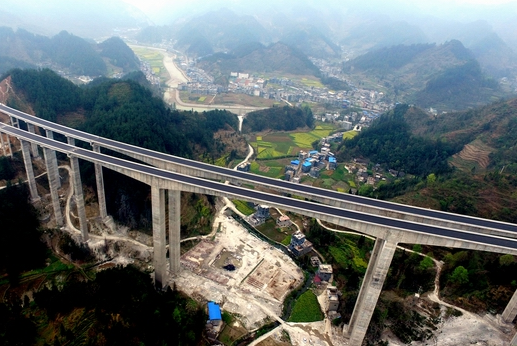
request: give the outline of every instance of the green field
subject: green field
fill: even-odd
[[[239,200],[234,200],[231,202],[233,202],[237,209],[238,210],[245,215],[250,215],[254,213],[255,211],[255,209],[251,207],[247,204],[247,202]]]
[[[164,53],[158,50],[141,47],[132,46],[130,47],[137,56],[144,61],[148,62],[154,74],[159,77],[162,82],[166,82],[170,77],[163,63]]]
[[[311,87],[322,88],[325,86],[318,80],[309,79],[305,78],[302,78],[300,82],[306,86]]]
[[[299,297],[296,301],[290,316],[288,320],[290,322],[310,322],[321,321],[323,317],[317,298],[314,293],[310,290],[308,290]]]
[[[281,178],[283,175],[284,166],[279,163],[275,161],[270,161],[265,163],[261,166],[257,161],[251,162],[250,172],[256,174],[273,178]]]
[[[359,133],[356,131],[350,130],[352,131],[348,131],[343,134],[343,138],[344,140],[353,138]]]

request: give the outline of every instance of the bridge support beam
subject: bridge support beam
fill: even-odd
[[[95,171],[97,191],[98,200],[100,216],[102,220],[106,221],[108,216],[106,207],[106,203],[104,185],[102,167],[101,165],[96,163],[95,165]],[[99,153],[100,153],[100,148],[97,144],[92,144],[93,151]]]
[[[153,236],[154,258],[155,278],[154,276],[155,286],[158,289],[162,289],[166,283],[167,266],[166,268],[167,261],[166,256],[166,238],[165,215],[165,190],[151,184],[152,215],[153,225]]]
[[[63,226],[63,218],[60,204],[58,191],[59,187],[58,183],[59,178],[56,155],[55,151],[44,147],[44,154],[47,172],[50,189],[51,196],[55,217],[56,225],[59,227]]]
[[[40,158],[40,157],[37,144],[35,143],[31,143],[31,148],[32,156],[35,158]],[[35,127],[33,124],[27,123],[28,129],[29,132],[35,134]]]
[[[354,346],[361,346],[367,330],[376,305],[379,297],[396,248],[397,244],[377,237],[368,266],[349,324],[344,327],[344,331],[350,336],[349,345]]]
[[[36,182],[32,165],[30,150],[30,143],[24,140],[20,140],[23,158],[27,176],[27,179],[31,196],[31,200],[33,203],[38,201],[41,199],[38,195]]]
[[[14,127],[19,128],[19,120],[16,118],[12,116],[10,116],[11,125]]]
[[[85,210],[85,205],[84,200],[82,183],[80,175],[80,171],[78,158],[71,155],[70,160],[72,170],[73,180],[72,178],[73,183],[75,202],[77,209],[77,214],[79,218],[80,228],[81,234],[84,243],[88,240],[88,228]]]
[[[57,164],[57,160],[56,151],[52,150],[51,151],[49,154],[50,155],[54,156],[53,157],[51,160],[52,163],[56,172],[56,185],[57,189],[61,188],[61,181]],[[54,136],[52,131],[50,130],[46,130],[46,137],[52,139],[54,139]]]
[[[517,290],[516,290],[513,295],[510,301],[507,305],[505,309],[502,314],[502,320],[507,323],[512,323],[515,318],[517,315]]]
[[[169,251],[170,271],[172,275],[177,275],[180,270],[180,235],[181,223],[180,221],[181,193],[179,190],[168,190],[169,221]]]

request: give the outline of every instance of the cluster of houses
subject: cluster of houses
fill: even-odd
[[[320,141],[321,147],[320,151],[314,150],[308,152],[300,151],[297,159],[291,161],[290,164],[285,167],[285,171],[284,180],[291,181],[299,184],[301,174],[307,174],[312,177],[318,178],[322,169],[336,170],[337,166],[337,160],[331,151],[331,144],[335,142],[341,142],[343,138],[343,132],[339,132],[324,138]]]

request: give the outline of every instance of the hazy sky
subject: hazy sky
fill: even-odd
[[[152,20],[159,24],[163,24],[169,18],[191,13],[192,11],[198,12],[224,6],[244,9],[249,6],[266,8],[268,6],[273,5],[278,8],[283,5],[288,6],[297,6],[304,0],[262,0],[258,2],[247,0],[121,0],[135,6],[142,10]],[[429,14],[438,16],[450,14],[453,16],[457,13],[462,13],[465,9],[469,9],[473,10],[478,7],[497,7],[498,5],[512,3],[517,5],[517,0],[420,0],[416,1],[412,0],[364,0],[360,1],[356,0],[305,0],[311,7],[344,6],[348,3],[353,2],[365,7],[372,6],[380,8],[386,7],[387,11],[393,8],[393,4],[397,2],[412,8],[417,8]]]

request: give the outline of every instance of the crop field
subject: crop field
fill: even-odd
[[[323,88],[325,86],[318,80],[310,79],[306,78],[302,78],[300,82],[306,86],[311,87]]]
[[[142,60],[148,62],[154,74],[160,78],[162,82],[166,82],[170,78],[168,73],[163,63],[164,56],[162,52],[157,50],[140,47],[132,46],[130,47],[138,57]]]
[[[280,178],[283,176],[283,172],[284,168],[281,164],[275,161],[268,162],[268,165],[261,165],[255,161],[253,163],[252,161],[250,168],[250,172],[256,174],[273,178]]]

